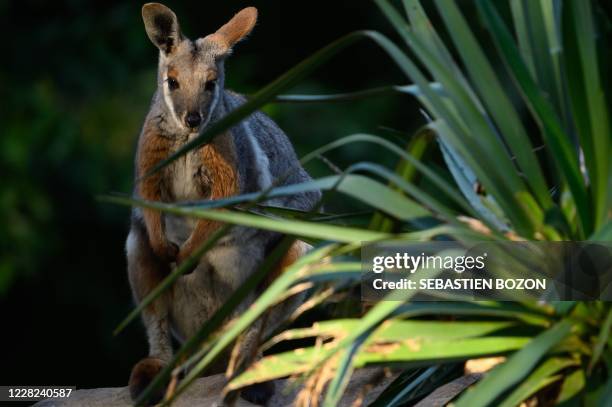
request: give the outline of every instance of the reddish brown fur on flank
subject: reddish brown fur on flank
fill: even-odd
[[[211,199],[219,199],[228,197],[238,193],[238,178],[236,166],[236,156],[234,143],[230,133],[226,133],[215,138],[212,143],[205,145],[202,149],[202,158],[204,166],[211,170],[212,181],[211,190]]]
[[[168,157],[172,146],[170,140],[159,135],[159,131],[153,125],[148,122],[139,141],[137,157],[137,175],[139,178],[143,176],[153,169],[159,162]],[[162,224],[162,217],[160,212],[156,210],[144,208],[143,214],[150,244],[156,255],[161,259],[168,260],[174,257],[176,249],[168,243],[165,237]],[[161,201],[162,196],[163,178],[162,172],[159,171],[140,180],[137,185],[137,193],[143,199],[153,201]]]

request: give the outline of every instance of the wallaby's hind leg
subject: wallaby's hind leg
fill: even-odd
[[[132,370],[129,382],[129,388],[132,399],[136,399],[151,382],[159,372],[172,357],[172,350],[168,318],[168,303],[167,294],[161,296],[142,311],[142,317],[145,326],[149,344],[149,356],[138,362]],[[129,280],[135,300],[139,302],[159,284],[169,271],[168,266],[157,259],[149,245],[144,227],[140,222],[134,221],[126,243]],[[148,402],[154,404],[163,398],[164,390],[162,387]]]
[[[133,368],[129,380],[129,389],[132,400],[136,401],[140,395],[150,384],[158,373],[162,370],[165,365],[165,362],[158,358],[150,357],[142,358]],[[150,405],[154,405],[161,401],[165,392],[165,386],[155,392],[148,401]]]
[[[262,339],[261,335],[266,323],[267,318],[265,315],[258,320],[245,332],[240,337],[234,347],[230,359],[230,364],[226,372],[229,376],[230,380],[250,364],[261,358],[261,354],[258,349]],[[274,381],[258,383],[248,386],[242,389],[228,392],[224,397],[223,403],[230,406],[235,404],[239,396],[252,403],[258,405],[266,405],[269,400],[273,395],[275,390]]]

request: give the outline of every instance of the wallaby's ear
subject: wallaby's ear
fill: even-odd
[[[147,34],[150,39],[160,50],[166,54],[170,54],[181,40],[181,35],[177,18],[174,12],[164,5],[157,3],[147,3],[142,8],[142,16]]]
[[[255,25],[258,13],[256,7],[247,7],[238,12],[232,19],[220,28],[213,34],[207,37],[214,41],[228,52],[232,48],[234,44],[242,39],[251,32]]]

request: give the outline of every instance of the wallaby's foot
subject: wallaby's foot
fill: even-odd
[[[245,387],[241,392],[241,397],[246,400],[254,404],[265,405],[270,399],[273,395],[275,390],[275,386],[273,380],[268,382],[258,383]]]
[[[139,361],[133,368],[130,377],[128,386],[132,400],[136,401],[141,394],[148,386],[162,369],[165,366],[163,361],[160,359],[152,357],[146,357]],[[165,388],[157,389],[147,402],[147,405],[153,405],[162,400],[165,392]]]

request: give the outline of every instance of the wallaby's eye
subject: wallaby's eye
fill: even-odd
[[[216,83],[216,80],[209,80],[211,81],[207,81],[205,85],[205,90],[208,91],[213,91],[215,87]]]
[[[168,88],[171,90],[175,90],[179,88],[179,84],[177,80],[174,78],[170,77],[167,78]]]

